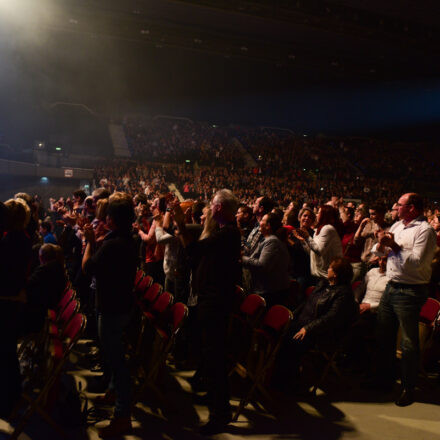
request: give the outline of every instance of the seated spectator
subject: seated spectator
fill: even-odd
[[[244,256],[242,258],[243,266],[249,269],[251,276],[251,292],[260,294],[265,297],[268,307],[275,304],[284,304],[287,298],[290,281],[288,272],[289,266],[289,254],[287,248],[286,243],[279,238],[284,231],[282,227],[281,219],[274,213],[265,214],[260,222],[260,230],[261,234],[264,238],[250,257]]]
[[[37,333],[42,329],[48,309],[55,309],[61,298],[66,286],[67,280],[62,250],[59,246],[47,243],[42,246],[39,251],[40,264],[30,276],[26,286],[27,302],[24,308],[24,334]]]
[[[52,224],[48,221],[43,221],[40,226],[40,230],[39,231],[43,238],[44,243],[47,244],[51,244],[56,245],[57,241],[52,233]]]
[[[339,341],[348,328],[358,315],[358,308],[350,285],[353,273],[351,265],[346,259],[339,257],[332,260],[329,265],[327,279],[322,279],[315,289],[295,311],[294,318],[289,332],[280,350],[273,378],[273,382],[276,387],[284,387],[289,383],[296,385],[298,380],[300,360],[302,355],[316,345],[324,346],[328,345],[332,346]]]

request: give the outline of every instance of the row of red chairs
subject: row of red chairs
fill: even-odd
[[[266,311],[266,303],[263,297],[256,294],[244,295],[243,289],[236,287],[236,309],[232,315],[229,330],[230,349],[232,365],[229,375],[235,371],[241,376],[249,379],[250,383],[249,389],[241,399],[233,419],[235,422],[243,410],[255,397],[257,391],[264,395],[267,400],[271,400],[270,394],[266,389],[266,383],[274,364],[279,349],[293,317],[292,312],[287,308],[281,305],[275,305]]]
[[[65,364],[72,350],[84,332],[87,321],[86,316],[79,312],[80,306],[79,301],[75,299],[77,294],[68,286],[55,310],[49,310],[45,325],[41,333],[36,336],[33,344],[28,342],[20,353],[22,361],[27,357],[31,358],[34,364],[26,379],[21,397],[12,414],[11,421],[16,421],[15,428],[10,439],[16,439],[24,429],[33,413],[38,412],[46,422],[54,428],[60,436],[66,437],[66,433],[52,418],[49,414],[51,407],[56,399],[56,390]]]
[[[174,303],[173,295],[165,291],[159,283],[155,283],[152,277],[145,274],[142,270],[138,270],[135,280],[134,291],[138,307],[137,322],[137,339],[131,351],[131,363],[137,389],[135,395],[135,400],[139,400],[147,387],[153,390],[161,400],[166,401],[157,383],[159,374],[165,365],[167,357],[175,343],[176,337],[188,315],[188,309],[186,305],[180,302]]]

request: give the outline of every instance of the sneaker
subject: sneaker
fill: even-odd
[[[128,434],[132,429],[131,418],[129,417],[116,417],[111,420],[109,425],[103,428],[98,428],[98,434],[100,438],[105,438],[118,437],[122,435]]]

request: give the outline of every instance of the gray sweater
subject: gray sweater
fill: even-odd
[[[243,256],[243,266],[249,269],[251,276],[252,293],[257,293],[263,295],[269,294],[285,290],[289,288],[290,281],[288,271],[290,258],[286,244],[281,241],[274,235],[270,235],[261,242],[250,257]]]

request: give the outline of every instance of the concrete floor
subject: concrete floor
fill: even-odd
[[[306,394],[290,398],[280,395],[274,395],[276,402],[275,416],[263,410],[258,411],[250,404],[236,422],[230,425],[227,432],[213,436],[216,440],[261,439],[281,440],[286,439],[321,440],[356,439],[367,440],[371,439],[402,440],[440,440],[440,382],[438,377],[421,378],[417,396],[417,402],[406,408],[396,407],[393,401],[393,394],[379,396],[371,391],[361,390],[358,386],[361,377],[346,374],[343,378],[329,377],[326,392],[319,390],[317,396]],[[193,374],[189,371],[180,372],[169,368],[165,386],[167,399],[172,405],[165,409],[160,407],[156,398],[137,405],[133,413],[133,432],[123,438],[127,439],[190,440],[203,438],[194,431],[196,426],[207,419],[208,413],[206,407],[196,401],[186,379]],[[99,439],[95,426],[107,425],[112,410],[108,408],[95,415],[100,421],[95,424],[90,419],[88,428],[67,430],[71,439]],[[60,438],[43,422],[35,417],[28,426],[25,433],[21,434],[20,439],[56,439]],[[83,386],[89,398],[97,395],[89,392],[96,375],[74,363],[71,373]],[[232,381],[232,388],[235,394],[246,385],[241,378],[236,377]],[[0,420],[0,439],[7,438],[7,432],[11,432],[11,427],[5,422]],[[232,404],[235,408],[238,404],[238,398],[233,396]]]

